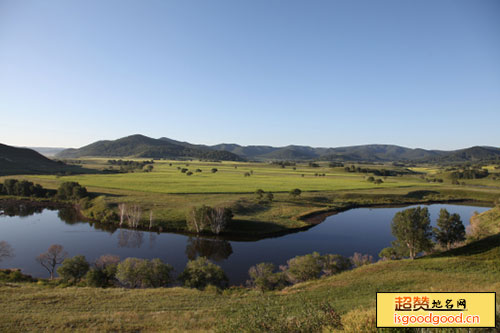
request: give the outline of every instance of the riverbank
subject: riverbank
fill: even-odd
[[[375,292],[382,290],[398,291],[419,290],[431,290],[435,292],[486,291],[495,291],[497,295],[497,330],[500,329],[500,297],[500,276],[496,268],[500,266],[500,235],[496,235],[438,255],[424,257],[414,260],[387,261],[365,266],[330,277],[298,284],[280,291],[262,293],[244,288],[236,287],[220,292],[210,288],[204,291],[182,288],[137,289],[73,287],[61,288],[35,283],[10,283],[0,282],[0,331],[127,331],[153,332],[158,331],[227,331],[256,329],[259,325],[285,331],[290,321],[304,328],[311,323],[303,318],[311,318],[327,304],[341,317],[342,328],[337,328],[337,332],[375,331]],[[320,327],[327,329],[326,324],[319,322]]]

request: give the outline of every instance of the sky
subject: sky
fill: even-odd
[[[282,146],[291,144],[330,147],[375,143],[448,150],[480,145],[500,146],[500,0],[378,0],[316,0],[312,1],[242,0],[105,0],[0,0],[0,143],[19,146],[80,147],[101,139],[114,139],[138,133],[153,137],[167,137],[178,140],[206,144],[229,143]]]

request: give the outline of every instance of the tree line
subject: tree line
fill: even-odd
[[[40,185],[26,180],[6,179],[0,186],[0,194],[5,195],[40,198],[54,198],[60,200],[78,200],[89,195],[85,187],[76,182],[65,182],[60,185],[57,190],[45,189]]]

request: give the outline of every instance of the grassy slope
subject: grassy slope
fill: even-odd
[[[330,302],[337,311],[343,315],[360,308],[374,309],[376,291],[496,291],[500,296],[500,234],[452,251],[411,261],[407,260],[382,262],[366,266],[331,277],[299,284],[282,291],[263,294],[247,290],[232,290],[219,294],[179,288],[137,290],[80,288],[53,288],[30,284],[0,284],[0,331],[46,331],[63,330],[160,331],[210,330],[226,321],[234,321],[255,307],[264,307],[266,312],[284,311],[292,317],[307,303]]]

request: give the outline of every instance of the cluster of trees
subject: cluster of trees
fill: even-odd
[[[145,172],[151,172],[153,169],[154,160],[137,161],[129,160],[124,160],[118,159],[120,160],[108,160],[107,163],[113,166],[118,166],[120,167],[119,171],[125,173],[129,172],[133,172],[137,170],[142,170]]]
[[[39,255],[36,260],[49,272],[50,278],[53,280],[56,270],[64,283],[76,284],[84,280],[86,285],[96,287],[105,287],[120,286],[130,288],[151,288],[168,287],[176,281],[173,275],[173,267],[157,258],[153,259],[127,258],[121,262],[119,257],[114,255],[103,255],[91,265],[82,254],[69,258],[61,245],[55,244],[49,247],[48,251]],[[203,289],[209,285],[225,289],[228,285],[228,278],[222,269],[204,257],[199,257],[193,260],[189,260],[184,270],[177,279],[182,285],[192,288]]]
[[[274,165],[278,165],[284,168],[287,166],[292,166],[292,167],[296,166],[296,163],[291,161],[272,161],[271,164]]]
[[[212,207],[204,205],[200,207],[193,207],[188,214],[186,220],[187,226],[189,230],[198,234],[203,233],[208,233],[219,234],[227,229],[228,225],[231,223],[233,216],[231,209],[226,207]]]
[[[344,163],[340,162],[330,162],[329,165],[330,168],[340,167],[344,167]]]
[[[6,179],[3,184],[0,184],[0,194],[17,196],[32,197],[42,198],[51,197],[55,195],[56,191],[43,188],[42,186],[29,181],[13,179]]]
[[[317,251],[313,253],[295,257],[287,261],[287,264],[279,267],[279,271],[276,271],[276,266],[271,263],[260,263],[250,268],[249,273],[250,280],[246,283],[251,287],[264,291],[280,289],[293,284],[319,278],[322,276],[330,276],[357,267],[371,263],[373,259],[371,256],[355,253],[353,257],[349,258],[336,254],[330,254],[320,255]]]
[[[465,169],[460,171],[456,171],[452,172],[450,176],[451,176],[452,180],[463,179],[478,179],[488,177],[489,173],[487,169],[477,168],[467,168]]]
[[[430,224],[430,216],[427,208],[417,207],[404,210],[395,214],[391,226],[392,232],[396,239],[392,244],[392,247],[383,249],[379,254],[380,258],[393,259],[407,257],[414,259],[419,253],[432,250],[434,246],[433,239],[434,237],[438,244],[449,249],[451,248],[454,243],[460,242],[465,240],[465,228],[458,214],[451,214],[445,209],[441,209],[439,217],[437,221],[437,228],[432,228]]]
[[[57,190],[51,190],[43,188],[41,185],[33,183],[29,181],[13,179],[6,179],[3,184],[0,184],[0,194],[9,195],[28,197],[47,198],[54,197],[60,200],[78,200],[89,195],[85,187],[76,182],[65,182],[61,184]]]
[[[381,169],[365,168],[357,167],[354,165],[350,165],[352,166],[347,166],[343,169],[347,172],[355,173],[353,172],[362,173],[371,173],[376,176],[380,176],[384,177],[391,176],[397,176],[409,174],[413,174],[414,172],[410,170],[407,169],[403,170],[395,170]]]
[[[369,176],[367,179],[368,182],[374,182],[372,183],[379,185],[377,184],[382,184],[383,182],[383,180],[379,178],[377,179],[376,180],[373,176]]]
[[[264,201],[268,202],[272,202],[274,198],[274,197],[273,193],[269,192],[266,193],[265,191],[261,189],[257,189],[255,192],[256,198],[256,200],[260,203]]]

